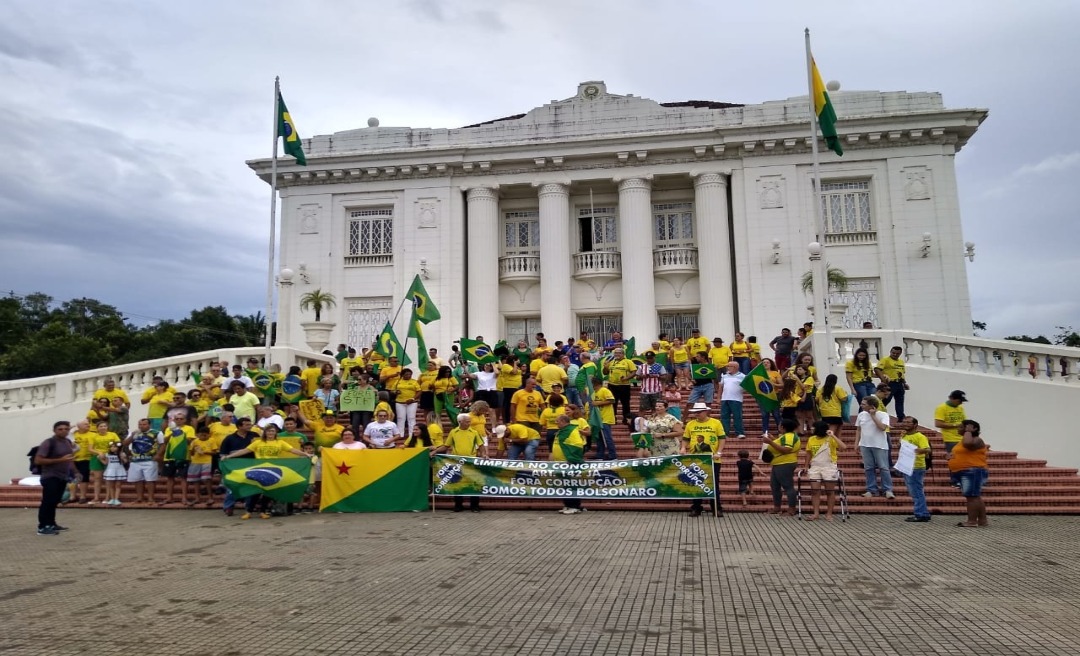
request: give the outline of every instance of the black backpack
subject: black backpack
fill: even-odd
[[[41,471],[40,466],[36,464],[35,459],[39,450],[39,446],[34,446],[29,451],[27,455],[29,459],[29,470],[32,475],[40,475]]]

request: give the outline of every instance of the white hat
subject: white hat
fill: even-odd
[[[500,437],[504,435],[506,431],[506,425],[497,425],[493,430],[495,435]]]
[[[710,410],[709,406],[705,403],[701,402],[697,402],[690,408],[690,412],[703,411],[708,411]]]

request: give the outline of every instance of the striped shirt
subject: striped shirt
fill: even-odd
[[[641,383],[641,394],[661,394],[663,386],[660,376],[666,372],[661,364],[654,364],[650,365],[646,363],[638,366],[637,375]],[[648,374],[653,374],[657,377],[646,377]]]

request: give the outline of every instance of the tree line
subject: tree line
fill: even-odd
[[[224,306],[209,306],[191,312],[187,318],[180,320],[162,320],[151,325],[135,326],[115,307],[90,298],[81,298],[57,303],[53,297],[42,293],[35,293],[24,296],[12,295],[0,298],[0,380],[6,380],[60,374],[215,349],[255,346],[265,343],[264,315],[230,315]]]

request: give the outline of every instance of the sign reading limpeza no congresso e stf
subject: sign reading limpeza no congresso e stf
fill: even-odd
[[[445,455],[435,455],[432,465],[433,489],[435,495],[525,498],[573,498],[680,499],[713,498],[715,487],[710,454],[639,458],[611,461],[593,461],[577,464],[559,461],[515,461]]]

